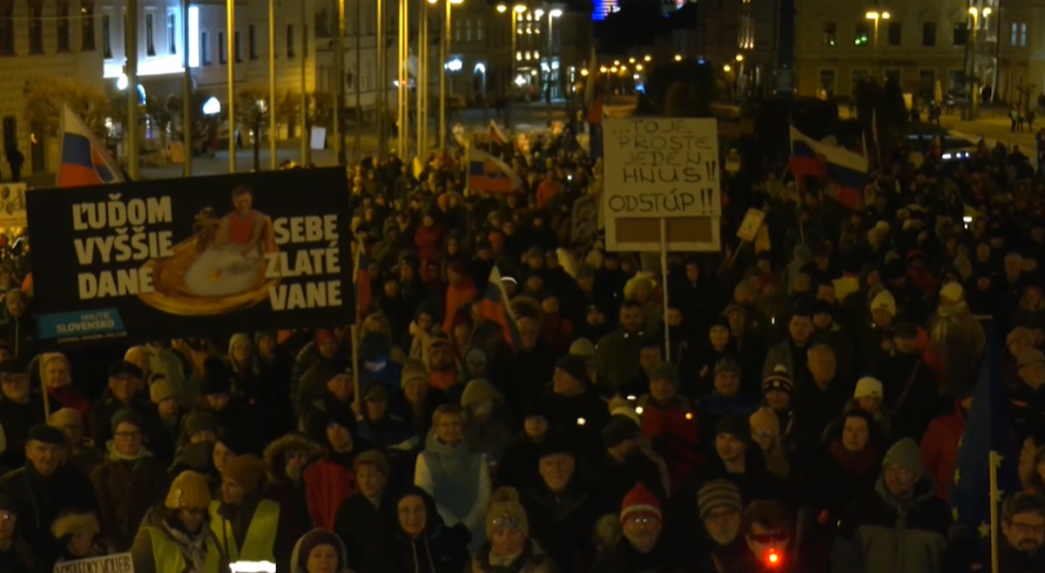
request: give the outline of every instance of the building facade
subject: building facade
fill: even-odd
[[[933,99],[937,92],[966,98],[972,86],[973,68],[982,85],[993,85],[995,81],[998,7],[996,0],[980,0],[977,17],[970,14],[968,0],[888,2],[877,5],[840,3],[829,0],[796,0],[796,22],[795,47],[797,92],[802,95],[831,95],[847,99],[860,81],[871,76],[898,79],[903,90],[923,102]],[[990,8],[988,16],[981,15]]]
[[[25,157],[23,172],[44,172],[53,167],[58,145],[56,135],[43,125],[32,123],[26,113],[26,97],[33,82],[46,77],[66,78],[98,88],[102,87],[102,63],[103,59],[101,29],[99,21],[100,3],[92,0],[2,0],[0,4],[0,119],[4,152],[17,147]],[[4,180],[10,177],[9,166],[3,160],[1,170]]]
[[[1045,0],[1008,0],[1002,4],[998,35],[999,44],[1000,73],[995,85],[997,97],[1006,102],[1012,104],[1036,106],[1038,98],[1045,87]]]
[[[790,89],[791,77],[794,3],[790,0],[712,0],[698,3],[697,30],[699,55],[713,65],[721,67],[736,84],[742,91],[758,87]]]

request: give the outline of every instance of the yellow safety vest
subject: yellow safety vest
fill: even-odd
[[[230,563],[240,561],[263,562],[275,562],[274,549],[280,514],[279,505],[275,502],[268,500],[262,500],[259,504],[249,525],[242,550],[236,546],[235,538],[231,525],[219,512],[220,502],[212,501],[210,505],[210,524],[216,540],[219,545],[226,544],[225,553]]]
[[[150,535],[155,567],[155,573],[185,573],[187,566],[180,545],[174,541],[164,532],[152,527],[148,527]],[[212,538],[206,541],[206,554],[203,573],[219,573],[220,561],[220,551]]]

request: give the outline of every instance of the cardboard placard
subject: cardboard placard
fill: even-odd
[[[745,241],[754,242],[759,229],[762,225],[765,215],[763,211],[757,209],[751,208],[747,212],[737,232],[737,237]]]
[[[26,202],[26,195],[27,187],[25,183],[0,183],[0,228],[7,229],[13,227],[24,227],[27,225]]]
[[[716,119],[699,118],[631,118],[604,121],[604,189],[602,203],[608,250],[640,251],[715,251],[720,249],[719,220],[721,214],[720,167],[717,125]],[[666,219],[666,244],[661,244],[661,218]]]
[[[130,552],[100,557],[83,559],[56,564],[53,573],[135,573],[134,564]]]

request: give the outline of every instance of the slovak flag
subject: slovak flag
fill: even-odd
[[[490,135],[489,135],[491,142],[500,145],[505,145],[509,143],[509,139],[499,127],[491,119],[490,124]]]
[[[838,202],[846,208],[855,209],[861,204],[865,187],[870,183],[867,157],[856,154],[843,148],[819,142],[799,131],[791,125],[790,134],[792,153],[788,166],[798,181],[807,176],[825,177],[838,185]]]
[[[514,173],[506,163],[485,152],[469,147],[467,151],[467,158],[468,190],[473,192],[510,193],[521,187],[523,183],[520,177]]]
[[[370,262],[363,240],[356,243],[357,248],[355,253],[353,279],[356,289],[356,315],[359,320],[366,317],[372,301],[372,292],[370,279],[368,271]]]
[[[61,159],[56,181],[56,187],[74,187],[125,182],[120,165],[110,155],[102,144],[96,139],[91,131],[83,122],[67,105],[63,105],[60,121],[60,130],[62,134],[60,155]]]

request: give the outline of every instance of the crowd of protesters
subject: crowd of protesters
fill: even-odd
[[[653,259],[571,242],[571,204],[581,195],[601,193],[601,166],[548,136],[534,139],[527,155],[493,145],[525,182],[511,195],[465,194],[465,170],[451,158],[436,158],[417,176],[395,156],[358,165],[352,177],[353,231],[367,252],[369,282],[356,349],[343,323],[311,331],[258,332],[172,341],[138,341],[107,363],[113,348],[61,353],[42,352],[34,335],[31,290],[27,243],[0,270],[4,315],[0,328],[0,568],[3,573],[50,573],[56,563],[129,551],[137,573],[219,573],[238,562],[274,562],[279,573],[764,573],[955,573],[988,570],[991,556],[970,550],[979,534],[957,527],[949,500],[958,450],[986,346],[985,322],[1005,341],[1002,380],[1011,402],[1024,492],[1004,492],[998,573],[1045,572],[1045,353],[1045,308],[1040,267],[1045,261],[1045,205],[1041,189],[1004,148],[982,149],[967,161],[942,163],[930,154],[918,168],[906,163],[902,149],[856,211],[841,208],[830,185],[739,175],[724,183],[723,253],[669,255],[667,285]],[[479,303],[497,266],[518,335],[510,335]],[[749,206],[764,210],[769,243],[736,244],[735,231]]]

